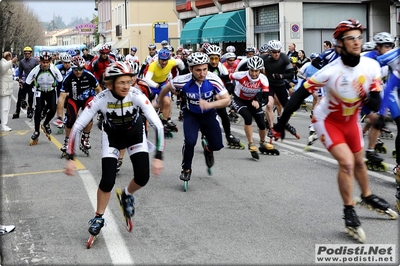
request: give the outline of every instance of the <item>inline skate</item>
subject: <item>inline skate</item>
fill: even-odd
[[[178,129],[175,123],[170,120],[162,120],[162,121],[164,128],[164,132],[165,138],[173,138],[173,132],[178,132]]]
[[[278,155],[281,153],[276,149],[272,143],[272,139],[271,137],[270,142],[262,141],[260,141],[260,145],[259,148],[258,148],[261,154],[274,155]]]
[[[253,142],[249,142],[251,143],[248,143],[248,149],[250,152],[253,159],[257,161],[259,160],[258,148],[255,146]]]
[[[33,108],[29,107],[28,106],[27,114],[27,118],[32,119],[29,121],[32,121],[33,117],[33,110],[34,112]]]
[[[53,126],[54,124],[57,128],[57,134],[63,134],[64,132],[64,124],[61,117],[57,117],[53,122]]]
[[[288,123],[285,127],[285,128],[289,133],[293,135],[298,139],[300,139],[300,135],[298,135],[296,130],[293,126]]]
[[[350,207],[345,207],[344,210],[344,214],[343,218],[345,221],[345,225],[347,233],[352,237],[362,243],[364,243],[366,239],[366,237],[364,231],[361,227],[361,222],[360,222],[356,213],[353,207],[352,206]]]
[[[89,224],[89,228],[88,230],[90,234],[89,238],[87,242],[87,248],[89,249],[91,248],[101,229],[105,224],[104,218],[100,217],[101,216],[97,216],[88,221],[90,222],[87,223]]]
[[[396,212],[389,208],[390,206],[388,202],[382,198],[379,197],[373,194],[371,196],[365,197],[361,196],[361,198],[356,198],[354,199],[355,205],[360,206],[362,206],[372,211],[374,210],[378,213],[382,215],[388,215],[391,219],[396,220],[398,216]]]
[[[116,169],[116,173],[118,173],[120,170],[123,163],[123,159],[122,158],[118,158],[117,163]]]
[[[379,138],[378,138],[376,143],[374,149],[377,153],[381,153],[386,154],[387,152],[387,148],[384,146],[384,142]]]
[[[379,138],[393,140],[394,138],[394,136],[392,132],[387,128],[383,127],[381,130],[381,133]]]
[[[41,125],[41,129],[48,139],[50,142],[51,140],[51,134],[52,132],[49,124],[43,125],[42,123]]]
[[[21,102],[21,108],[24,110],[26,110],[28,105],[25,99],[24,98]]]
[[[64,143],[60,149],[61,153],[62,151],[61,158],[65,158],[67,156],[68,142],[69,138],[66,137],[64,140]]]
[[[229,117],[230,122],[236,124],[240,123],[240,118],[235,111],[231,110],[229,113],[228,117]]]
[[[134,216],[135,212],[134,203],[134,199],[133,195],[126,195],[125,191],[122,191],[120,188],[116,189],[116,193],[123,215],[126,224],[126,228],[128,232],[131,232],[133,228],[133,224],[132,217]]]
[[[317,139],[318,141],[318,136],[312,124],[309,127],[309,136],[307,140],[308,141],[306,147],[305,146],[304,150],[308,150],[310,146],[314,144]]]
[[[183,169],[181,172],[181,174],[179,178],[183,181],[184,181],[183,188],[184,191],[186,192],[188,188],[188,182],[190,179],[192,171],[191,169],[185,170]]]
[[[86,154],[88,157],[89,155],[89,151],[91,148],[90,142],[89,141],[90,137],[90,133],[84,133],[83,131],[81,138],[81,142],[79,146],[80,150]]]
[[[240,143],[240,139],[231,134],[229,135],[227,135],[226,138],[228,147],[234,149],[244,149],[245,147],[245,146],[241,141]]]
[[[203,148],[203,152],[205,159],[205,163],[206,161],[208,175],[212,175],[212,167],[214,164],[214,160],[213,151],[210,151],[206,142],[202,144]],[[202,142],[205,140],[206,141],[203,137]]]
[[[367,160],[365,162],[369,170],[385,172],[387,171],[387,167],[386,163],[383,162],[384,159],[379,155],[377,153],[375,150],[371,151],[366,150],[366,156]]]
[[[39,138],[40,133],[36,131],[32,134],[30,142],[30,146],[32,146],[38,144]]]

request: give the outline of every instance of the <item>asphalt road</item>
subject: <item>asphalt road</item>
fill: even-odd
[[[299,110],[291,120],[301,136],[300,141],[289,135],[285,142],[276,142],[276,147],[280,152],[280,156],[260,155],[260,161],[252,160],[249,151],[225,148],[215,154],[215,163],[212,176],[208,176],[200,143],[196,146],[192,178],[187,192],[183,192],[183,183],[178,177],[181,169],[182,125],[176,120],[178,112],[174,105],[173,116],[180,130],[172,139],[166,139],[165,167],[160,177],[152,177],[147,185],[136,193],[136,214],[134,218],[134,230],[130,233],[126,231],[119,205],[114,194],[104,216],[106,224],[90,251],[85,246],[89,236],[87,223],[94,215],[96,203],[96,191],[101,175],[100,158],[100,131],[94,127],[91,136],[92,147],[89,157],[77,150],[78,169],[76,177],[67,177],[63,172],[65,162],[59,150],[65,136],[54,134],[51,142],[41,134],[38,146],[29,146],[29,140],[33,130],[33,125],[22,112],[21,118],[8,121],[12,131],[0,133],[2,176],[2,203],[1,216],[2,224],[16,224],[16,231],[0,238],[4,265],[70,265],[155,264],[176,265],[202,264],[273,265],[310,265],[315,263],[315,244],[359,244],[345,233],[342,215],[342,205],[337,186],[337,164],[318,141],[306,152],[303,151],[308,133],[309,112]],[[356,208],[367,237],[367,244],[396,244],[398,266],[398,222],[362,208]],[[374,193],[388,200],[394,209],[395,182],[391,170],[396,164],[390,153],[394,147],[394,140],[386,140],[385,144],[389,152],[383,155],[388,166],[388,172],[370,172],[370,182]],[[132,177],[132,168],[126,156],[114,187],[124,187]],[[246,144],[242,124],[232,125],[232,131]],[[150,128],[150,141],[154,141],[154,134]],[[361,194],[356,186],[354,195]],[[11,114],[16,105],[13,100]],[[255,140],[259,136],[255,128]]]

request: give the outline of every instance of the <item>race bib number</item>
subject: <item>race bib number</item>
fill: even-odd
[[[41,91],[35,91],[35,98],[36,98],[41,96]]]

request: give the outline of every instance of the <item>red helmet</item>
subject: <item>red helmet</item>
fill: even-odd
[[[351,19],[347,19],[349,20],[342,21],[338,24],[334,31],[333,36],[336,40],[337,39],[345,32],[350,30],[357,29],[361,31],[362,32],[364,28],[361,23],[357,20]]]

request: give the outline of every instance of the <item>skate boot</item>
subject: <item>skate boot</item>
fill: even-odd
[[[80,150],[86,154],[88,157],[89,155],[89,150],[91,147],[89,140],[90,137],[90,133],[85,133],[83,132],[81,137]]]
[[[68,146],[68,142],[69,138],[66,137],[64,140],[64,144],[63,145],[60,149],[60,150],[62,153],[61,158],[66,157],[67,153]]]
[[[118,173],[119,172],[121,167],[123,163],[123,159],[122,158],[118,158],[116,169],[116,173]]]
[[[13,113],[12,119],[18,119],[19,117],[19,112],[14,112],[16,113]]]
[[[26,109],[28,105],[25,99],[24,98],[21,102],[21,107],[23,110],[27,110]]]
[[[259,160],[259,156],[257,147],[255,146],[253,142],[249,142],[251,143],[248,143],[248,149],[250,152],[253,159],[257,161]]]
[[[297,133],[296,129],[291,125],[288,123],[285,128],[286,128],[287,131],[293,135],[298,139],[300,139],[300,137]]]
[[[240,142],[240,139],[235,137],[235,136],[231,134],[226,136],[227,142],[228,147],[234,149],[244,149],[245,147],[245,145],[244,144]]]
[[[367,167],[369,170],[385,172],[387,171],[387,165],[383,162],[383,158],[379,155],[378,155],[376,151],[368,151],[367,149],[366,153],[366,157],[367,159],[365,163],[366,163]]]
[[[33,108],[29,107],[27,111],[27,118],[32,119],[33,117]]]
[[[53,126],[54,124],[57,128],[57,134],[63,134],[64,132],[64,125],[61,117],[57,117],[54,121],[53,119]]]
[[[127,232],[131,232],[133,228],[132,216],[133,217],[135,212],[134,203],[134,199],[133,195],[126,195],[125,191],[120,190],[122,189],[117,189],[116,192],[117,197],[119,201],[122,212],[125,220]]]
[[[188,186],[188,182],[190,179],[192,171],[191,169],[186,170],[182,169],[181,174],[179,177],[183,182],[184,180],[183,189],[186,193]]]
[[[232,111],[230,111],[228,116],[231,123],[238,124],[240,122],[240,118],[237,114],[236,112],[231,110]]]
[[[39,139],[39,137],[40,133],[36,131],[32,134],[30,142],[30,146],[36,145],[38,143]]]
[[[392,140],[394,137],[393,133],[388,128],[384,127],[382,127],[381,131],[380,138],[384,139],[388,139]]]
[[[353,207],[346,207],[345,206],[343,219],[345,220],[345,224],[347,233],[352,237],[362,243],[364,243],[366,239],[365,233],[361,227],[361,222],[360,222],[356,213]]]
[[[51,134],[52,132],[49,124],[43,125],[42,123],[41,125],[41,129],[48,139],[50,142],[51,140]]]
[[[390,207],[389,203],[385,200],[373,194],[371,196],[365,197],[361,196],[361,198],[355,198],[354,200],[356,205],[363,206],[369,210],[374,210],[380,214],[383,215],[387,215],[393,220],[397,219],[398,215],[396,212],[389,208]]]
[[[377,153],[381,153],[386,154],[387,152],[387,148],[384,146],[384,142],[379,138],[378,138],[376,143],[374,149]]]
[[[165,138],[173,138],[173,133],[171,132],[178,132],[178,129],[175,123],[170,120],[162,120],[162,121],[164,128],[164,132]]]
[[[307,144],[305,148],[305,150],[308,150],[309,147],[314,144],[317,139],[318,141],[318,136],[312,124],[309,127],[309,135],[307,140]]]
[[[273,147],[275,146],[271,143],[272,141],[272,139],[271,138],[271,142],[261,141],[260,142],[259,150],[262,154],[273,155],[278,155],[280,154],[278,150]]]
[[[213,152],[209,150],[209,148],[206,144],[203,148],[203,152],[205,159],[206,164],[208,169],[207,170],[209,175],[212,175],[212,167],[214,164],[214,159]]]
[[[88,223],[89,224],[89,228],[88,230],[91,235],[96,236],[100,233],[101,228],[104,226],[105,222],[104,223],[104,218],[95,216],[97,217],[92,218]]]

